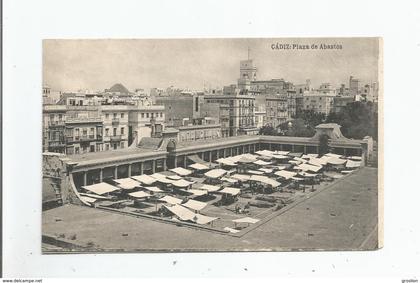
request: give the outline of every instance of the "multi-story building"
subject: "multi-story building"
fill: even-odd
[[[272,125],[270,126],[276,127],[280,124],[285,122],[289,119],[288,106],[288,99],[287,95],[267,95],[266,98],[266,123]]]
[[[128,145],[132,145],[130,144],[137,139],[139,141],[143,137],[152,137],[159,136],[164,129],[165,121],[165,106],[161,105],[143,104],[139,104],[129,108],[128,136]]]
[[[283,79],[273,79],[269,80],[264,80],[252,81],[251,84],[251,90],[255,92],[257,92],[261,94],[275,94],[286,93],[287,90],[292,90],[294,87],[292,83],[288,82]]]
[[[244,60],[240,61],[240,72],[238,82],[238,88],[241,90],[250,90],[251,86],[251,82],[255,81],[257,77],[257,70],[256,66],[254,66],[252,58],[247,60]]]
[[[205,95],[204,100],[208,103],[215,103],[219,104],[220,110],[223,114],[221,122],[222,131],[223,135],[228,134],[228,136],[235,136],[245,134],[249,134],[257,132],[258,130],[255,126],[255,116],[254,112],[255,104],[255,96],[243,94],[239,91],[235,90],[235,91],[221,95]],[[227,111],[229,111],[229,124],[224,123],[225,121],[225,116],[224,116]]]
[[[349,81],[349,91],[350,95],[354,96],[355,95],[359,94],[360,85],[360,81],[352,76],[350,76]]]
[[[42,122],[43,136],[43,151],[47,152],[66,153],[65,130],[65,126],[66,114],[67,109],[65,105],[43,105],[43,118]]]
[[[102,105],[101,108],[101,113],[100,113],[103,123],[104,132],[103,141],[103,150],[116,149],[128,147],[128,128],[129,114],[130,106],[126,105]]]
[[[322,93],[317,91],[313,92],[307,92],[303,94],[303,110],[312,110],[319,113],[323,113],[327,115],[333,110],[335,94],[327,93]]]
[[[65,136],[66,144],[66,154],[70,155],[75,154],[79,154],[91,152],[102,151],[103,141],[103,126],[102,122],[101,117],[97,116],[98,117],[75,116],[77,117],[67,117],[66,120]]]
[[[153,99],[156,105],[164,105],[164,110],[165,124],[170,127],[178,127],[183,125],[183,119],[193,119],[193,95],[173,95],[171,96],[154,96]]]

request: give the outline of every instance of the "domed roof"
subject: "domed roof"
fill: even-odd
[[[114,92],[125,93],[130,93],[128,89],[120,83],[115,83],[117,84],[114,84],[111,88],[106,91],[110,92]]]

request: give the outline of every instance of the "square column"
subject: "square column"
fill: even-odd
[[[118,179],[118,166],[115,166],[114,173],[114,179]]]
[[[132,166],[131,162],[129,165],[128,163],[128,177],[131,177]]]
[[[155,173],[156,171],[156,160],[152,160],[152,173]]]
[[[99,182],[102,182],[103,180],[103,168],[100,168],[99,175]]]

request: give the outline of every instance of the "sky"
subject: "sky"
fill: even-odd
[[[348,84],[349,76],[352,75],[365,83],[378,81],[378,59],[379,41],[375,38],[287,38],[238,39],[112,39],[90,40],[57,40],[49,39],[43,41],[43,83],[58,91],[66,91],[82,89],[103,90],[117,83],[121,83],[132,91],[137,88],[148,89],[154,87],[165,88],[171,86],[196,90],[202,90],[204,86],[219,87],[236,83],[239,76],[239,62],[248,58],[248,47],[250,56],[257,68],[257,80],[282,78],[295,84],[303,83],[310,78],[313,88],[326,81],[337,87],[342,83]],[[341,45],[343,49],[275,49],[276,43],[281,44],[319,45],[323,43]]]

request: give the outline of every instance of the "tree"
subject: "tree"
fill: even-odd
[[[377,110],[375,104],[371,102],[361,102],[353,102],[346,105],[341,112],[335,113],[330,113],[325,121],[332,123],[336,123],[341,125],[341,130],[344,136],[350,138],[361,139],[366,136],[371,136],[377,141],[378,129],[378,121]]]
[[[325,134],[324,134],[319,137],[319,154],[322,155],[323,155],[329,152],[330,151],[329,142],[329,136]]]
[[[260,128],[259,133],[259,135],[269,135],[273,136],[277,135],[277,133],[275,129],[272,125],[264,125],[264,126]]]
[[[310,125],[306,124],[304,120],[300,118],[294,120],[289,122],[285,122],[279,125],[279,127],[283,133],[288,136],[305,137],[312,137],[315,133],[315,127]],[[289,128],[289,123],[291,123],[291,128]]]

